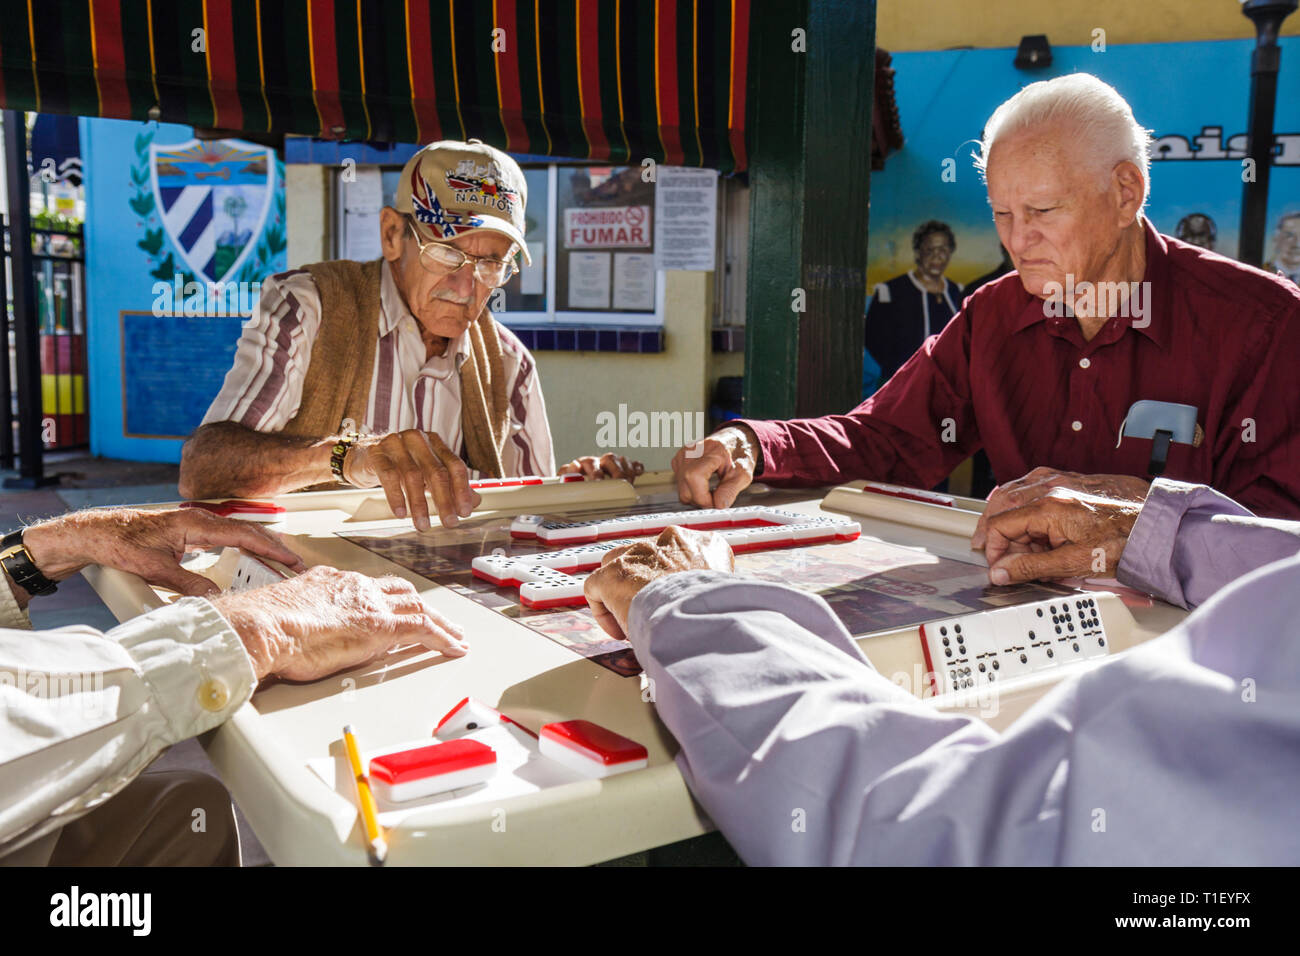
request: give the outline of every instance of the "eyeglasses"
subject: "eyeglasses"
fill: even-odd
[[[434,275],[445,276],[457,272],[468,262],[473,262],[475,278],[488,288],[496,288],[505,284],[519,269],[514,261],[468,255],[455,247],[438,241],[421,242],[419,235],[409,218],[407,222],[419,250],[419,259],[423,268]]]

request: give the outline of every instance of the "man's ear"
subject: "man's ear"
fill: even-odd
[[[384,258],[390,262],[395,262],[401,258],[405,249],[405,237],[410,233],[404,216],[392,207],[385,206],[380,213],[381,250]]]
[[[1137,219],[1142,207],[1145,189],[1145,183],[1140,169],[1132,162],[1125,160],[1116,165],[1112,173],[1112,186],[1116,191],[1119,201],[1118,212],[1122,226],[1130,225]]]

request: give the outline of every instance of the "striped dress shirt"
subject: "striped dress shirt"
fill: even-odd
[[[278,432],[297,415],[314,342],[320,328],[321,302],[316,285],[307,270],[291,270],[264,281],[259,304],[243,328],[232,367],[202,423],[232,421],[259,432]],[[449,448],[463,454],[459,367],[469,354],[468,331],[450,343],[443,355],[427,359],[419,324],[402,300],[387,262],[382,263],[379,328],[366,419],[356,427],[361,434],[382,434],[415,428],[438,434]],[[506,475],[554,475],[555,462],[543,396],[533,357],[513,333],[499,325],[504,372],[510,385],[509,433],[502,455]]]

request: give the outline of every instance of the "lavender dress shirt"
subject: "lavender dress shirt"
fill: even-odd
[[[1209,489],[1157,480],[1126,549],[1120,577],[1178,603],[1203,604],[1177,628],[1096,669],[1062,682],[1001,734],[975,717],[940,713],[877,673],[821,597],[782,585],[707,570],[670,575],[649,584],[632,602],[628,627],[639,659],[647,671],[660,717],[681,744],[678,763],[693,793],[745,861],[751,864],[1294,865],[1300,862],[1300,552],[1300,523],[1260,520]]]

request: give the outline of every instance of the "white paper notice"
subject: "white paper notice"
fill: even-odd
[[[653,311],[655,284],[654,255],[646,253],[614,253],[613,309]]]
[[[357,167],[352,170],[355,178],[351,181],[343,183],[344,189],[345,209],[350,211],[378,213],[382,207],[382,178],[380,170],[376,167]]]
[[[713,271],[715,266],[717,192],[717,172],[713,170],[660,166],[657,171],[655,207],[655,252],[657,269]]]
[[[568,307],[572,309],[608,309],[610,305],[610,252],[574,252],[569,254]]]
[[[343,258],[356,261],[372,261],[381,255],[380,225],[378,213],[365,213],[348,210],[345,214],[345,248]]]
[[[532,261],[532,266],[525,265],[520,261],[521,274],[520,278],[521,282],[520,291],[522,295],[539,295],[544,293],[546,268],[545,261],[545,242],[528,242],[529,255]]]
[[[369,261],[379,257],[381,252],[379,213],[382,207],[382,177],[379,169],[374,166],[354,169],[355,180],[344,183],[344,233],[345,241],[344,258],[357,261]]]

